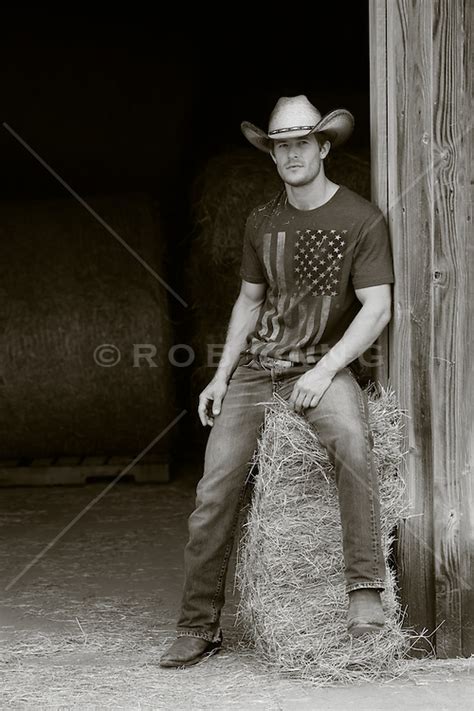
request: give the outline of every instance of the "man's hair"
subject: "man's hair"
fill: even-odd
[[[318,132],[314,134],[319,145],[321,147],[329,140],[328,135],[323,132]]]
[[[314,135],[317,141],[321,149],[327,141],[329,141],[328,135],[323,132],[316,132]],[[274,156],[274,144],[272,141],[270,149],[270,151]]]

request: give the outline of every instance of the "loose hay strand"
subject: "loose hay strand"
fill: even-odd
[[[380,633],[354,640],[348,634],[346,628],[346,600],[340,516],[332,465],[314,430],[307,420],[294,412],[277,394],[273,401],[267,404],[265,422],[254,457],[252,471],[257,467],[252,501],[238,550],[236,581],[241,593],[236,619],[245,641],[255,646],[258,653],[269,665],[287,673],[311,680],[319,684],[372,680],[397,669],[395,661],[401,659],[408,649],[410,633],[402,628],[402,618],[394,573],[387,565],[385,592],[381,595],[387,623]],[[383,552],[387,560],[393,541],[394,527],[405,511],[404,493],[405,485],[401,473],[404,413],[399,409],[394,391],[371,385],[366,389],[370,424],[374,442],[373,452],[379,476]]]

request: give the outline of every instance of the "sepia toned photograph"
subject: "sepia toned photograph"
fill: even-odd
[[[368,0],[298,8],[218,8],[207,16],[203,8],[133,8],[96,16],[70,8],[63,14],[38,8],[4,14],[1,53],[0,335],[0,708],[13,710],[242,711],[462,711],[474,708],[474,382],[473,115],[474,5],[471,0]]]

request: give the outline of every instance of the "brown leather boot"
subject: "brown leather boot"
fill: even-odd
[[[217,642],[210,642],[204,639],[191,636],[181,636],[176,639],[164,653],[160,659],[160,666],[168,668],[186,667],[196,664],[202,660],[218,652],[222,644],[222,636],[221,634]]]
[[[362,589],[358,589],[349,593],[349,608],[348,613],[347,628],[350,634],[354,637],[358,637],[379,631],[383,628],[385,620],[380,597],[378,590],[367,588]]]

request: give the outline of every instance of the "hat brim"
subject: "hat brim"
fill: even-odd
[[[344,109],[337,109],[325,115],[310,131],[305,131],[297,130],[284,132],[270,136],[266,133],[251,123],[246,121],[241,123],[241,129],[244,135],[252,145],[262,151],[269,153],[275,140],[283,140],[286,138],[295,138],[307,136],[316,133],[324,132],[331,143],[331,147],[337,147],[346,141],[352,133],[354,125],[354,118],[350,112]]]

